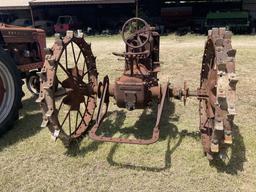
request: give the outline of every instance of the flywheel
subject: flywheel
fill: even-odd
[[[229,144],[232,144],[232,128],[234,116],[236,115],[235,105],[236,95],[236,85],[238,81],[235,71],[235,60],[236,50],[232,49],[231,41],[232,33],[224,28],[214,28],[208,32],[208,38],[205,47],[203,58],[201,73],[200,89],[205,91],[208,95],[208,99],[200,99],[199,107],[200,117],[200,128],[202,143],[205,154],[211,161],[214,157],[214,154],[221,154]]]
[[[98,85],[97,78],[96,59],[93,54],[91,49],[91,45],[85,41],[81,32],[75,33],[69,30],[64,38],[57,37],[52,48],[46,50],[47,53],[45,62],[42,71],[39,73],[40,77],[40,92],[38,100],[41,106],[43,114],[43,120],[42,127],[48,127],[54,139],[60,138],[67,147],[72,140],[78,139],[86,133],[92,120],[96,106],[97,96],[93,90]]]

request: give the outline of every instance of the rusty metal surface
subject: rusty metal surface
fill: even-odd
[[[43,34],[45,33],[43,30],[39,29],[32,28],[28,27],[22,27],[0,23],[0,26],[1,36],[4,41],[10,43],[22,43],[27,42],[27,43],[35,41],[37,38],[38,34]]]
[[[92,91],[94,86],[97,86],[97,72],[95,62],[95,58],[92,53],[90,44],[85,41],[81,33],[75,34],[69,30],[63,39],[58,37],[57,37],[53,47],[47,51],[46,61],[40,74],[41,78],[41,83],[40,94],[37,102],[40,103],[43,113],[43,120],[42,127],[48,126],[54,138],[60,138],[66,146],[73,140],[81,137],[87,130],[93,116],[96,105],[96,95]],[[61,110],[64,105],[68,106],[69,110],[65,112],[65,118],[61,123],[59,120],[59,114],[64,111]],[[72,46],[72,52],[74,59],[71,64],[68,61],[68,51],[67,53],[68,46]],[[77,116],[75,124],[71,124],[70,112],[75,111]],[[67,120],[69,125],[69,130],[64,130],[64,124]],[[57,72],[59,68],[65,75],[65,79],[59,80],[63,74]],[[77,55],[75,55],[75,45],[78,47],[79,51]],[[56,105],[57,100],[61,100],[58,109]],[[82,66],[78,66],[79,60],[82,60]],[[87,85],[82,79],[88,79]],[[58,88],[56,88],[55,84],[59,84]],[[84,111],[82,111],[82,107],[85,107]],[[72,64],[73,68],[68,67]],[[91,87],[91,89],[87,89],[87,87]],[[91,90],[90,94],[88,90]],[[87,94],[83,93],[87,92]]]
[[[152,137],[149,139],[135,139],[119,138],[107,137],[99,135],[97,135],[97,130],[99,129],[100,125],[105,117],[106,117],[107,110],[106,110],[102,113],[101,114],[101,109],[104,99],[105,101],[106,92],[104,92],[102,99],[101,97],[100,107],[99,105],[98,115],[96,120],[96,124],[93,127],[89,133],[90,138],[97,141],[112,142],[119,143],[136,144],[145,145],[152,144],[158,141],[160,132],[160,126],[159,126],[162,115],[163,110],[164,106],[164,101],[165,103],[167,92],[168,94],[168,89],[169,83],[165,83],[162,88],[161,91],[161,100],[159,104],[158,105],[157,117],[155,125],[153,129]],[[107,106],[105,109],[106,109],[109,107]],[[109,103],[105,104],[108,105],[108,104]]]
[[[46,39],[45,32],[40,29],[31,28],[27,27],[21,27],[0,23],[0,42],[4,49],[8,51],[12,57],[13,57],[18,69],[22,72],[28,72],[35,69],[41,69],[43,65],[45,56]]]
[[[231,33],[222,28],[215,28],[209,31],[208,38],[206,43],[201,74],[200,88],[207,91],[208,98],[199,98],[200,102],[199,109],[200,107],[200,128],[204,152],[208,154],[208,158],[212,158],[212,154],[222,152],[226,146],[224,144],[232,144],[232,124],[235,113],[235,94],[237,79],[235,72],[235,55],[236,51],[231,47]]]
[[[114,83],[110,83],[107,75],[102,82],[98,83],[97,78],[96,62],[90,47],[79,34],[75,35],[72,31],[68,31],[66,37],[57,39],[52,49],[49,49],[44,66],[40,74],[41,78],[41,92],[38,100],[41,104],[44,119],[42,126],[48,126],[54,138],[60,138],[67,146],[71,140],[79,138],[89,131],[90,138],[94,140],[101,141],[134,144],[153,144],[159,139],[160,123],[165,99],[173,98],[183,100],[185,105],[188,98],[193,97],[199,99],[200,123],[199,129],[201,133],[202,143],[204,151],[208,158],[211,159],[213,154],[222,152],[228,144],[232,144],[232,124],[235,113],[235,94],[237,79],[235,71],[235,64],[234,59],[236,51],[232,49],[231,42],[231,33],[222,28],[216,28],[210,31],[206,42],[201,73],[200,88],[193,90],[190,89],[187,82],[184,83],[184,87],[177,87],[168,83],[160,85],[158,77],[160,70],[159,53],[160,39],[159,34],[143,20],[138,18],[134,18],[127,21],[123,27],[122,36],[126,46],[125,52],[112,54],[124,58],[125,64],[124,72]],[[109,108],[110,97],[114,98],[119,108],[125,108],[129,111],[151,107],[154,102],[158,103],[158,111],[156,119],[156,123],[151,138],[146,140],[142,139],[113,138],[102,135],[97,135],[97,131],[101,128],[102,122],[106,119]],[[81,106],[87,97],[86,112],[81,114],[82,120],[80,124],[69,125],[69,134],[64,131],[64,123],[60,123],[59,118],[60,109],[56,108],[57,97],[64,96],[61,103],[70,107],[63,120],[70,119],[69,115],[70,111],[79,111]],[[72,47],[75,67],[68,67],[68,65],[63,65],[60,61],[61,56],[65,55],[67,60],[66,47],[73,43],[77,44],[79,48],[78,54]],[[85,57],[87,72],[78,68],[76,64],[81,54]],[[98,111],[95,124],[90,124],[93,117],[93,113],[96,106],[96,95],[99,99]],[[60,81],[57,68],[61,68],[67,76],[65,80]],[[89,82],[85,82],[83,75],[88,75]],[[58,89],[54,88],[57,82],[59,85]],[[72,127],[74,131],[70,131]]]
[[[114,55],[125,58],[125,69],[123,75],[116,80],[114,85],[104,85],[102,97],[100,98],[100,102],[96,123],[90,132],[90,137],[95,140],[100,141],[134,144],[151,144],[156,142],[159,137],[159,125],[163,108],[163,104],[166,98],[168,90],[168,83],[161,87],[158,82],[157,76],[157,72],[159,72],[159,34],[143,20],[139,18],[134,18],[129,20],[123,25],[122,36],[126,46],[126,52],[120,53],[113,53]],[[138,139],[111,138],[97,135],[96,132],[100,128],[103,121],[107,114],[108,108],[108,102],[103,110],[103,105],[105,98],[110,96],[108,87],[113,87],[114,93],[114,97],[119,108],[125,108],[129,111],[132,111],[136,109],[143,109],[150,106],[153,100],[155,99],[159,102],[156,124],[153,130],[152,137],[146,140]],[[127,32],[128,36],[125,36]],[[158,70],[154,69],[158,68]]]
[[[34,63],[22,65],[17,66],[18,70],[22,72],[27,72],[34,69],[41,69],[43,67],[44,63],[45,62],[37,62],[39,63]]]

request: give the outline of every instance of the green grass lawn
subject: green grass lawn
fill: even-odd
[[[203,156],[198,129],[199,120],[198,113],[198,101],[193,98],[188,100],[186,108],[181,101],[172,100],[169,105],[165,106],[164,116],[161,122],[161,138],[156,144],[145,146],[95,142],[86,137],[79,145],[68,150],[59,141],[55,142],[51,140],[50,133],[46,128],[40,128],[41,120],[40,107],[34,102],[35,98],[24,88],[26,95],[23,99],[23,107],[20,118],[10,132],[0,138],[0,191],[113,191],[212,191],[247,191],[256,191],[256,76],[256,36],[233,36],[233,46],[237,51],[236,63],[237,71],[240,80],[237,89],[237,110],[238,114],[235,119],[234,136],[234,142],[225,161],[210,162]],[[198,87],[202,56],[206,37],[190,35],[180,37],[169,35],[161,38],[161,71],[159,75],[161,82],[169,81],[173,84],[183,86],[184,79],[188,81],[192,90]],[[110,117],[104,122],[104,126],[111,130],[121,129],[119,133],[124,136],[135,135],[141,135],[148,136],[153,126],[155,113],[145,110],[130,112],[118,109],[115,105],[110,106]],[[97,58],[97,67],[100,74],[99,79],[102,80],[105,75],[109,75],[112,83],[119,75],[124,63],[112,55],[112,51],[121,52],[125,49],[120,36],[109,37],[88,37],[87,41],[91,42],[93,51]],[[47,39],[48,46],[52,46],[53,38]]]

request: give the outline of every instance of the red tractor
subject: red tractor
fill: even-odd
[[[46,40],[44,31],[39,29],[19,27],[11,25],[0,23],[0,133],[7,131],[19,116],[18,112],[22,105],[21,103],[21,99],[23,95],[22,88],[23,83],[22,79],[25,79],[29,90],[36,95],[39,93],[39,88],[40,82],[37,74],[41,69],[43,65],[45,55],[44,50],[46,46]]]

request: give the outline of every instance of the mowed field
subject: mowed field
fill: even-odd
[[[41,121],[41,114],[39,106],[35,102],[35,98],[24,88],[26,95],[23,99],[23,107],[20,118],[10,132],[0,138],[0,191],[114,191],[178,191],[217,191],[235,192],[242,191],[256,191],[256,72],[256,36],[233,36],[233,47],[237,50],[236,63],[237,73],[240,79],[237,89],[237,115],[235,119],[234,134],[234,142],[229,151],[226,160],[210,162],[203,156],[198,129],[199,120],[198,113],[198,101],[193,98],[189,99],[185,108],[182,102],[173,100],[166,106],[161,124],[161,138],[156,144],[145,146],[95,142],[86,137],[79,145],[69,149],[65,148],[60,141],[54,142],[51,138],[47,128],[40,128]],[[199,77],[204,46],[206,37],[190,35],[180,37],[169,35],[161,38],[161,71],[159,75],[161,83],[168,80],[173,84],[183,86],[183,81],[187,80],[191,89],[196,89],[199,84]],[[156,113],[147,110],[141,111],[128,112],[111,105],[109,117],[104,123],[108,130],[123,136],[136,135],[149,136],[153,126]],[[118,61],[112,52],[122,52],[125,48],[120,36],[111,36],[109,37],[90,37],[85,39],[92,43],[93,54],[97,56],[97,67],[100,74],[99,79],[103,79],[104,75],[108,74],[112,83],[121,74],[119,70],[123,68],[123,61]],[[54,39],[50,38],[46,40],[49,47],[53,44]]]

